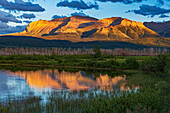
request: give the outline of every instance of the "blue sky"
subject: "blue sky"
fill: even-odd
[[[170,20],[170,0],[0,0],[0,34],[4,34],[8,33],[17,32],[22,30],[32,21],[36,21],[40,19],[50,20],[53,18],[58,18],[68,16],[76,15],[89,16],[94,17],[99,19],[103,18],[114,17],[121,17],[130,19],[136,21],[144,22],[147,21],[152,21],[159,22],[166,21]]]

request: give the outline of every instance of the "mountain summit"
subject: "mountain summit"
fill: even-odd
[[[115,17],[100,19],[100,20],[95,18],[89,17],[77,16],[74,16],[70,17],[66,17],[58,19],[54,19],[49,21],[45,20],[41,20],[33,22],[28,25],[25,30],[19,33],[10,34],[10,35],[21,36],[30,36],[40,38],[47,40],[68,40],[74,42],[85,41],[83,42],[92,41],[123,41],[135,43],[139,44],[152,45],[161,45],[165,42],[161,42],[161,40],[158,33],[148,28],[141,22],[137,22],[124,18],[119,17]]]

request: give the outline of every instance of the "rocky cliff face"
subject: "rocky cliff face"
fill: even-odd
[[[81,41],[102,40],[107,40],[105,41],[114,40],[125,40],[142,39],[148,37],[155,37],[159,36],[159,34],[152,30],[144,26],[142,22],[138,22],[132,21],[128,19],[117,17],[107,18],[99,20],[95,18],[89,17],[75,16],[71,16],[73,17],[67,17],[59,19],[54,19],[50,21],[45,20],[41,20],[34,22],[30,23],[23,32],[13,34],[13,35],[24,36],[32,36],[50,40],[56,39],[57,40],[69,40],[73,42]]]
[[[153,22],[145,22],[144,25],[149,28],[153,30],[154,31],[155,31],[161,35],[161,36],[165,37],[169,37],[170,39],[170,21],[166,21],[168,22],[159,23]]]

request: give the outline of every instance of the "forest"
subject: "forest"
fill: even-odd
[[[90,54],[94,54],[93,48],[89,49],[85,48],[35,48],[13,47],[7,47],[5,48],[0,48],[0,55],[4,56],[13,55],[34,55],[32,54],[41,55],[51,55],[52,53],[56,55],[77,55]],[[104,55],[121,56],[155,56],[160,54],[169,53],[170,51],[169,49],[165,48],[148,48],[138,49],[124,48],[106,49],[101,49],[100,47],[101,54]]]

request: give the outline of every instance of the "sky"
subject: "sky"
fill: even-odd
[[[100,19],[104,18],[115,17],[120,17],[127,18],[134,21],[141,22],[148,22],[152,21],[157,22],[169,21],[170,19],[170,0],[0,0],[0,34],[6,34],[10,33],[19,32],[25,29],[28,24],[33,21],[37,21],[41,19],[45,20],[49,20],[57,18],[67,17],[77,15],[84,16],[88,16]]]

